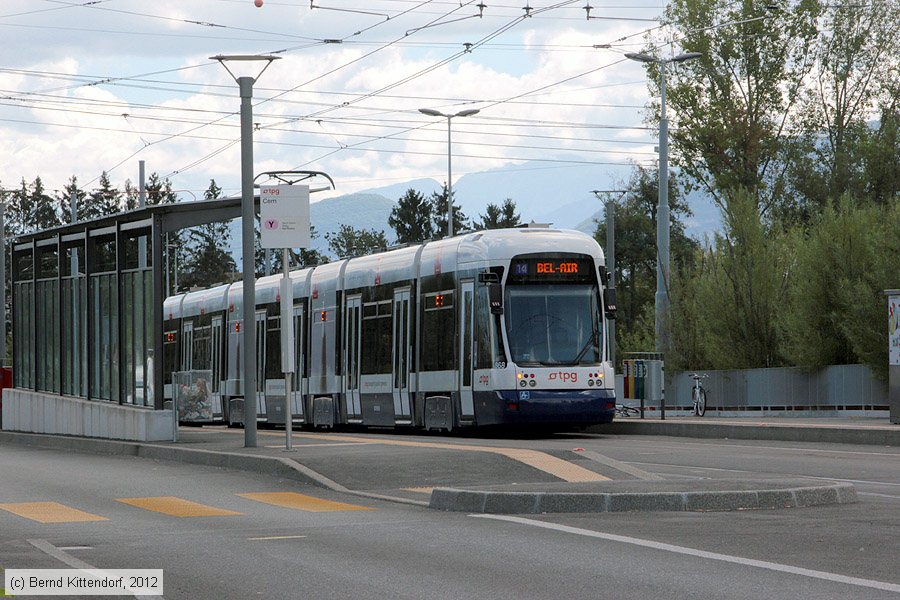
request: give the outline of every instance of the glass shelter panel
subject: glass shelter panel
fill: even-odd
[[[93,309],[91,339],[92,350],[91,373],[91,397],[106,400],[119,401],[119,363],[118,340],[118,318],[119,310],[116,286],[116,276],[113,274],[91,275],[90,290]]]

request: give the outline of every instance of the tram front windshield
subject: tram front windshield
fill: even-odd
[[[597,286],[589,284],[508,285],[505,311],[508,337],[512,361],[521,366],[595,364],[600,361],[601,341]]]

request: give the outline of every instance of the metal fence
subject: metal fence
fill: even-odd
[[[767,413],[778,413],[799,416],[822,416],[830,413],[851,416],[881,416],[888,412],[888,397],[886,385],[877,380],[869,368],[863,365],[835,365],[813,372],[797,368],[780,368],[710,371],[696,371],[710,376],[702,381],[707,393],[707,415],[740,416],[756,416]],[[688,371],[667,374],[665,386],[666,410],[692,410],[691,392],[694,383]],[[622,397],[621,376],[617,376],[617,396]]]

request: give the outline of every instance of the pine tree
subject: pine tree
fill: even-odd
[[[383,250],[387,247],[387,241],[383,231],[377,232],[373,229],[368,230],[362,229],[358,230],[348,225],[341,225],[339,232],[326,233],[325,237],[332,252],[340,258],[355,256],[360,256]]]
[[[441,191],[432,193],[430,200],[432,208],[432,215],[434,226],[434,233],[437,238],[447,237],[448,231],[448,191],[446,182]],[[462,211],[458,205],[454,201],[453,212],[453,230],[455,235],[464,230],[469,229],[468,217]],[[454,200],[455,200],[455,194],[451,194]]]
[[[121,205],[120,200],[121,192],[111,184],[108,174],[104,171],[101,175],[99,181],[99,186],[88,195],[87,204],[85,211],[85,219],[92,219],[121,212]]]
[[[421,193],[413,189],[409,189],[399,200],[397,206],[394,207],[388,220],[388,224],[393,228],[396,234],[398,243],[418,243],[432,238],[433,234],[432,211],[432,205]]]
[[[479,230],[509,228],[515,227],[521,223],[521,216],[516,211],[516,207],[515,202],[508,198],[503,203],[502,207],[492,203],[487,205],[485,215],[480,215],[482,221],[474,227]]]
[[[126,179],[122,196],[125,211],[131,211],[139,208],[139,189],[134,186],[130,179]]]
[[[37,176],[32,184],[31,201],[33,209],[33,229],[44,230],[52,228],[61,224],[55,208],[53,199],[45,191],[41,178]]]
[[[176,263],[179,267],[186,263],[185,242],[183,232],[175,231],[166,234],[166,264],[169,270],[172,287],[169,292],[174,294],[175,269]],[[167,178],[161,180],[158,174],[154,172],[149,176],[146,186],[146,202],[148,206],[160,204],[173,203],[177,202],[177,196],[172,190],[171,181]],[[178,282],[180,289],[182,283],[180,278]]]
[[[173,192],[171,182],[168,178],[161,180],[158,174],[154,172],[150,175],[146,185],[147,205],[153,205],[177,202],[177,195]]]
[[[229,281],[236,268],[235,262],[229,252],[231,237],[229,222],[214,222],[192,228],[188,233],[189,253],[179,284],[186,289],[194,287],[208,287]],[[223,190],[212,179],[208,188],[204,193],[204,200],[216,200]]]
[[[71,196],[75,195],[76,220],[83,220],[84,215],[86,192],[79,187],[77,181],[77,177],[72,175],[67,184],[57,196],[57,201],[62,223],[67,224],[72,223],[71,206]]]
[[[31,194],[24,178],[22,178],[19,188],[8,195],[5,216],[8,239],[33,230],[34,214]]]

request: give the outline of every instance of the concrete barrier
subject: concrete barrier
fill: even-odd
[[[149,408],[118,404],[15,388],[8,388],[3,391],[2,426],[4,431],[12,431],[80,436],[92,438],[143,441],[165,441],[172,439],[172,410],[154,410]]]

